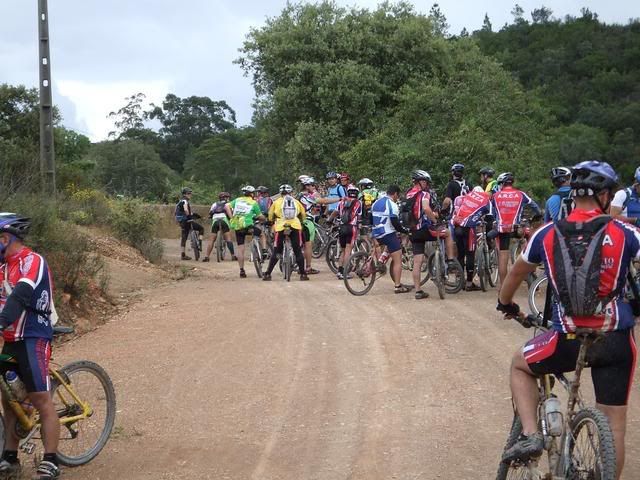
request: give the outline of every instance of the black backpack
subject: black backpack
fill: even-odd
[[[619,292],[615,290],[605,297],[598,297],[602,262],[601,257],[602,245],[607,226],[613,219],[609,216],[602,216],[588,222],[569,222],[565,219],[559,221],[554,224],[555,235],[553,249],[554,281],[551,282],[556,300],[563,306],[566,315],[583,317],[601,314],[606,306]]]
[[[399,207],[399,213],[400,221],[404,227],[410,229],[414,229],[418,222],[418,218],[416,218],[414,214],[414,210],[416,199],[418,195],[417,194],[409,198],[402,201]]]
[[[559,196],[561,200],[560,209],[557,218],[551,220],[554,221],[565,219],[572,211],[575,206],[573,198],[571,195],[571,190],[564,192],[558,191],[554,194]]]

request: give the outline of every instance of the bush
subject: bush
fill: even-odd
[[[109,216],[109,224],[115,235],[121,240],[126,242],[138,250],[150,261],[156,263],[160,261],[162,257],[163,249],[162,245],[156,238],[156,225],[160,220],[158,214],[149,209],[142,201],[135,199],[125,199],[111,202],[111,212]]]
[[[66,187],[63,215],[66,215],[65,219],[80,225],[106,225],[111,209],[108,197],[103,192],[93,189],[79,189],[73,184]]]

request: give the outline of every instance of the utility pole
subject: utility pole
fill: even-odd
[[[38,0],[39,62],[39,78],[40,84],[39,89],[40,111],[40,164],[43,192],[52,197],[56,195],[55,171],[54,131],[53,120],[53,109],[51,87],[50,53],[49,44],[48,11],[47,0]]]

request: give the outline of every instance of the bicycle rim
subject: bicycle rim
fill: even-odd
[[[190,236],[190,240],[192,251],[193,249],[194,258],[196,261],[199,260],[200,254],[199,243],[198,236],[196,232],[192,230]]]
[[[444,299],[445,297],[444,273],[441,255],[437,252],[435,252],[430,255],[429,260],[429,269],[431,273],[431,278],[435,284],[437,288],[440,299]]]
[[[58,456],[61,463],[67,466],[78,466],[86,463],[93,459],[102,449],[108,440],[114,424],[116,412],[116,396],[112,382],[103,368],[93,362],[85,361],[77,361],[62,367],[59,371],[63,379],[70,384],[71,388],[80,399],[91,407],[93,413],[88,417],[73,423],[61,426]],[[56,410],[61,418],[78,415],[82,410],[63,385],[59,384],[57,380],[53,379],[52,396]]]
[[[573,479],[614,480],[616,476],[616,461],[613,437],[607,418],[603,413],[593,408],[589,408],[579,411],[571,423],[570,456],[570,462],[566,478]]]
[[[511,464],[507,464],[500,462],[497,473],[496,480],[533,480],[530,469],[527,465],[517,462],[512,462]],[[504,450],[505,451],[514,445],[522,431],[522,427],[521,422],[518,416],[514,415],[512,426],[505,445]]]
[[[461,265],[457,259],[451,260],[448,265],[445,265],[443,255],[440,255],[441,262],[441,266],[445,280],[444,282],[446,293],[455,294],[461,291],[464,286],[464,273]]]
[[[370,254],[366,252],[357,252],[350,256],[347,262],[344,273],[344,282],[345,286],[350,293],[357,296],[362,296],[369,292],[373,286],[376,278],[375,264]]]
[[[533,315],[540,315],[543,311],[546,298],[546,292],[548,284],[548,280],[546,276],[541,276],[533,283],[529,289],[528,295],[528,299],[529,307]]]
[[[481,289],[483,292],[487,292],[487,285],[488,281],[485,264],[484,253],[482,250],[479,250],[479,255],[478,253],[477,258],[476,271],[478,276]]]
[[[498,255],[495,249],[490,249],[488,255],[488,260],[487,264],[488,272],[488,277],[489,285],[493,288],[497,287],[499,273],[498,264]]]
[[[260,247],[253,243],[252,246],[252,258],[255,269],[257,274],[260,279],[263,275],[262,270],[262,264],[263,262]]]
[[[338,272],[339,254],[340,251],[338,241],[337,239],[332,239],[329,243],[327,247],[325,256],[327,264],[332,272],[335,274]]]
[[[283,267],[285,279],[288,283],[290,281],[292,273],[292,269],[291,254],[288,245],[284,247],[283,256]]]

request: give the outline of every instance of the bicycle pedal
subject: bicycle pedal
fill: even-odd
[[[35,450],[36,446],[34,442],[24,442],[20,447],[21,450],[27,454],[32,455]]]

